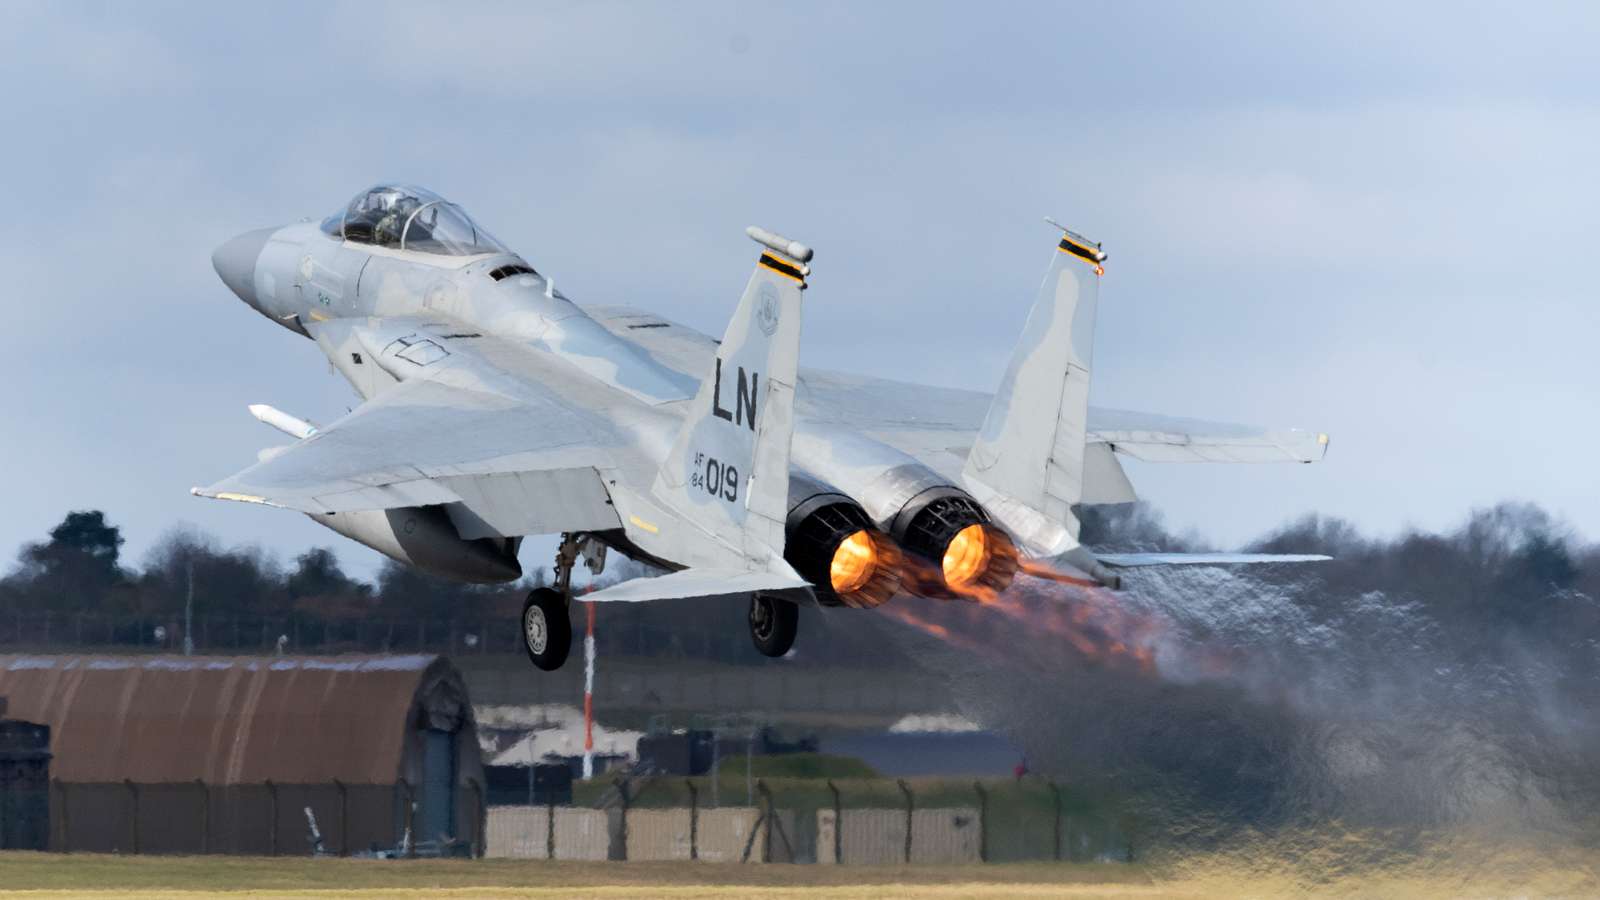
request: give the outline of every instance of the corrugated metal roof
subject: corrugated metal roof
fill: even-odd
[[[400,777],[408,739],[426,698],[448,696],[465,705],[465,689],[459,674],[446,659],[432,655],[320,658],[0,656],[0,693],[10,700],[10,716],[52,727],[53,777],[70,782],[132,781],[150,783],[202,780],[212,783],[314,783],[338,779],[349,783],[392,784]],[[470,708],[461,712],[470,727]]]

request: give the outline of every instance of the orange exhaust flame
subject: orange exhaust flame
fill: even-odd
[[[945,582],[953,589],[959,591],[966,586],[975,584],[989,564],[991,552],[987,533],[982,525],[974,524],[960,531],[949,543],[942,561],[942,569]]]
[[[1090,579],[1059,572],[1038,561],[1032,560],[1023,560],[1020,564],[1020,570],[1024,573],[1032,576],[1057,582],[1092,588],[1100,587],[1099,583]]]
[[[830,581],[835,592],[842,595],[857,591],[866,586],[879,564],[877,550],[868,531],[860,530],[849,536],[836,549],[830,565]]]
[[[1156,647],[1169,632],[1171,624],[1156,616],[1130,609],[1114,593],[1083,577],[1057,571],[1036,561],[1023,562],[1019,572],[1032,578],[1015,580],[1004,592],[973,583],[955,588],[956,597],[973,602],[972,606],[945,603],[932,608],[932,619],[917,615],[898,603],[886,608],[901,621],[962,649],[1001,654],[1013,659],[1020,654],[1040,655],[1041,663],[1054,661],[1062,645],[1084,660],[1102,665],[1121,665],[1143,674],[1156,674]],[[907,557],[904,584],[911,585],[941,580],[934,566]],[[1226,667],[1224,659],[1208,660],[1205,668]],[[1021,633],[1007,634],[1013,627]]]
[[[982,653],[988,649],[985,645],[938,623],[929,620],[908,609],[902,602],[881,607],[881,610],[905,624],[933,637],[937,638],[956,648],[973,653]]]

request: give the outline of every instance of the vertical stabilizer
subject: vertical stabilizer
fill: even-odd
[[[804,245],[754,227],[747,233],[765,247],[717,351],[712,370],[689,405],[682,428],[652,488],[659,500],[721,541],[742,550],[750,561],[779,560],[783,549],[803,292],[812,251]]]
[[[1092,359],[1092,346],[1099,282],[1106,256],[1097,244],[1064,229],[1018,344],[969,455],[963,474],[968,482],[975,481],[1076,531],[1078,525],[1069,508],[1082,497],[1088,396]]]

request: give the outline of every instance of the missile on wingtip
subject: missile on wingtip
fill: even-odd
[[[754,240],[775,251],[783,254],[801,263],[809,262],[814,254],[813,249],[804,244],[790,239],[756,226],[751,226],[746,229],[746,234]]]
[[[318,429],[312,423],[288,414],[269,405],[263,404],[253,404],[248,407],[251,414],[258,420],[296,439],[306,439],[317,433]]]

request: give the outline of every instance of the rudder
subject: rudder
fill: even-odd
[[[968,457],[963,476],[977,482],[1068,526],[1075,535],[1077,524],[1070,507],[1082,498],[1093,337],[1099,282],[1106,256],[1098,245],[1062,227],[1063,232],[1020,339]]]

